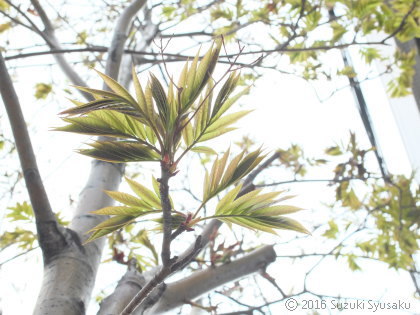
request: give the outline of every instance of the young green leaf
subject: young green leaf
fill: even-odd
[[[101,72],[94,69],[101,77],[103,80],[116,94],[130,102],[133,106],[136,102],[129,92],[121,85],[116,81],[110,77],[105,74],[101,73]]]
[[[161,207],[161,203],[159,194],[156,192],[154,192],[137,182],[126,177],[126,181],[127,181],[131,189],[150,206],[155,208],[156,209],[160,209]]]
[[[145,209],[152,210],[157,208],[153,207],[142,199],[136,197],[126,193],[114,191],[106,191],[104,192],[108,195],[113,199],[125,205],[129,206],[138,207],[144,210]]]
[[[214,163],[210,174],[206,177],[204,186],[203,197],[203,202],[206,202],[231,185],[237,182],[252,171],[261,161],[265,157],[263,156],[260,149],[245,155],[245,151],[241,153],[232,160],[226,169],[227,162],[227,158],[229,154],[229,149],[221,159],[217,159]]]
[[[191,151],[199,153],[209,154],[213,155],[217,154],[212,148],[203,146],[197,146],[193,148],[192,147]]]
[[[144,115],[144,112],[145,114],[147,110],[146,107],[146,101],[144,93],[142,87],[135,71],[135,70],[134,66],[132,69],[132,73],[133,83],[135,89],[138,107]]]
[[[152,74],[150,74],[151,80],[151,85],[150,85],[153,98],[154,99],[160,116],[165,123],[166,126],[170,120],[169,113],[170,113],[168,104],[166,94],[161,84],[157,78]]]
[[[137,161],[160,161],[160,155],[146,145],[133,141],[97,141],[89,145],[93,148],[91,149],[82,149],[78,151],[79,153],[101,160],[109,162],[120,163],[130,162]]]
[[[217,206],[215,215],[209,218],[216,218],[226,222],[240,225],[247,228],[276,234],[275,230],[278,229],[292,230],[304,233],[310,234],[300,223],[292,219],[282,216],[286,214],[292,213],[303,209],[294,206],[280,205],[275,204],[280,200],[274,199],[283,192],[273,192],[260,194],[262,190],[255,190],[238,197],[238,195],[242,188],[240,184],[224,196],[219,202]],[[199,220],[204,220],[208,218],[202,218]]]

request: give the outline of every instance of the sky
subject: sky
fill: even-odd
[[[361,144],[369,145],[350,90],[346,87],[346,81],[308,83],[302,79],[267,70],[262,78],[258,80],[250,95],[239,102],[242,107],[256,109],[236,125],[240,129],[211,144],[217,150],[223,150],[246,134],[250,134],[256,143],[262,143],[266,151],[288,147],[292,142],[301,145],[308,156],[321,155],[324,148],[338,142],[347,140],[350,130],[355,131]],[[50,63],[52,59],[46,56],[19,62],[22,71],[16,79],[16,89],[23,92],[19,94],[31,134],[36,135],[32,139],[39,166],[54,209],[69,213],[74,206],[69,199],[77,200],[77,195],[86,180],[91,160],[73,152],[80,147],[88,138],[49,131],[50,128],[61,124],[57,113],[71,105],[65,98],[66,92],[55,90],[54,95],[45,102],[33,101],[33,82],[53,82],[60,87],[68,84],[55,68],[38,67],[34,64]],[[391,271],[383,264],[362,263],[365,270],[361,272],[349,272],[347,265],[331,261],[321,265],[311,280],[323,293],[333,295],[340,291],[343,295],[382,299],[386,301],[404,300],[420,306],[411,295],[413,289],[409,274]],[[32,311],[42,279],[41,253],[36,249],[28,255],[0,268],[0,287],[1,307],[5,315],[28,314]],[[410,174],[411,168],[382,83],[381,79],[373,79],[362,84],[375,125],[381,147],[390,171],[396,173]],[[299,194],[294,203],[308,210],[293,217],[302,221],[310,228],[318,221],[327,221],[333,214],[320,205],[334,198],[333,194],[322,185],[305,184],[286,187],[293,194]],[[286,259],[281,258],[269,272],[290,289],[301,282],[301,278],[309,263],[291,263]],[[112,263],[103,265],[100,269],[94,296],[100,293],[101,289],[111,290],[125,268]],[[315,234],[310,240],[301,245],[311,252],[325,249],[325,239]],[[287,232],[280,239],[281,244],[275,247],[279,255],[293,254],[297,252],[296,247],[282,243],[294,236]],[[26,193],[20,189],[15,196],[1,199],[2,211],[16,201],[26,199]],[[351,52],[361,74],[373,71],[363,67],[355,50]],[[262,243],[273,243],[279,240],[270,235],[262,235]],[[339,52],[331,52],[328,58],[329,62],[340,62]],[[283,304],[272,307],[273,315],[277,312],[287,313]],[[2,169],[16,165],[17,161],[0,161]],[[9,128],[2,111],[1,125],[4,132]],[[87,314],[96,314],[96,306],[93,302]],[[1,252],[0,262],[4,260],[11,252]],[[329,98],[326,97],[337,88],[342,89]],[[91,80],[93,86],[99,87],[99,80]],[[1,229],[8,229],[8,222],[3,222]],[[317,175],[330,177],[332,173],[322,173]],[[221,233],[228,234],[230,230],[224,229]],[[308,214],[317,216],[312,219]],[[343,314],[355,314],[350,311]],[[230,241],[232,236],[225,236]],[[319,99],[327,99],[321,103]],[[16,66],[17,62],[9,63]]]

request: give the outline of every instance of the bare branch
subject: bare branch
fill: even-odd
[[[217,267],[195,272],[188,277],[173,283],[168,284],[160,300],[151,309],[146,311],[146,314],[159,314],[173,309],[183,304],[187,301],[193,300],[201,295],[222,285],[253,273],[263,269],[268,265],[276,260],[276,255],[272,245],[268,245],[254,251],[230,263]]]
[[[48,16],[38,0],[31,0],[32,4],[38,13],[45,28],[42,33],[45,40],[51,50],[61,49],[61,46],[55,34],[55,30]],[[63,54],[53,54],[56,61],[64,73],[69,79],[73,84],[81,86],[88,86],[84,81],[78,74],[70,65]],[[87,100],[91,100],[92,96],[85,92],[78,90]]]
[[[40,248],[37,246],[32,248],[31,248],[23,252],[21,252],[1,262],[0,263],[0,268],[4,265],[11,262],[20,257],[25,255],[34,250]]]
[[[108,50],[108,58],[106,66],[105,71],[109,76],[113,78],[118,79],[119,72],[120,66],[121,61],[124,50],[125,42],[128,36],[127,32],[133,19],[138,12],[145,4],[147,0],[134,0],[129,6],[125,8],[123,12],[118,19],[114,32],[111,44]]]
[[[1,80],[0,90],[9,119],[13,133],[27,189],[31,202],[35,216],[39,240],[40,245],[43,251],[44,257],[48,258],[62,248],[66,243],[51,207],[39,172],[28,131],[18,98],[4,61],[2,54],[0,52],[0,82]]]
[[[273,183],[261,184],[256,185],[257,188],[264,187],[276,186],[285,184],[302,183],[316,183],[323,182],[331,184],[356,180],[365,181],[369,179],[382,179],[382,177],[373,177],[369,176],[369,177],[362,178],[364,177],[345,177],[341,178],[323,179],[296,179],[284,181],[274,182]]]
[[[268,53],[279,52],[277,53],[286,52],[318,51],[321,50],[326,51],[334,49],[339,49],[352,46],[371,45],[389,45],[380,41],[370,41],[365,42],[352,42],[328,46],[321,46],[297,48],[286,48],[266,49],[247,51],[243,51],[240,53],[236,53],[218,56],[221,58],[229,58],[236,57],[239,55],[252,55],[254,54],[259,55]],[[102,46],[91,46],[93,47],[60,49],[53,49],[50,51],[45,51],[21,54],[14,55],[5,57],[5,60],[9,60],[37,56],[52,54],[56,54],[80,52],[104,52],[110,49]],[[152,56],[157,57],[162,55],[169,58],[176,58],[176,61],[192,60],[194,56],[172,53],[149,52],[132,49],[123,49],[123,53],[127,54],[143,56]],[[171,59],[164,61],[166,62],[171,61]]]
[[[97,315],[118,314],[122,311],[123,307],[128,304],[133,297],[133,292],[138,292],[145,284],[145,280],[142,274],[137,271],[136,266],[135,260],[131,260],[128,265],[127,271],[123,277],[119,281],[116,288],[113,293],[103,300],[100,304],[100,309]]]

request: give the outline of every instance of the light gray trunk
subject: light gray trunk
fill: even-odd
[[[63,235],[67,242],[65,247],[56,255],[44,261],[44,273],[42,286],[38,298],[34,313],[36,315],[84,315],[90,299],[102,253],[105,241],[101,239],[83,246],[81,243],[87,238],[86,232],[105,219],[104,217],[90,214],[91,211],[112,205],[113,201],[105,194],[103,190],[118,190],[123,172],[123,165],[97,161],[93,161],[89,179],[81,193],[77,208],[69,228],[64,230]],[[115,79],[119,77],[119,71],[128,30],[133,18],[144,5],[147,0],[133,0],[124,10],[117,21],[108,55],[106,74]],[[72,79],[65,66],[68,65],[63,58],[59,63],[64,72]],[[129,74],[124,73],[120,75],[124,77]]]
[[[94,284],[97,270],[99,264],[104,243],[103,239],[85,246],[81,245],[78,235],[82,235],[93,226],[100,222],[100,217],[88,214],[92,209],[98,209],[111,204],[112,200],[102,191],[118,189],[122,171],[112,164],[95,161],[87,184],[80,196],[80,202],[74,219],[69,229],[65,231],[68,246],[59,254],[52,258],[44,267],[43,281],[35,309],[34,314],[45,315],[50,314],[77,315],[84,314],[88,304]]]

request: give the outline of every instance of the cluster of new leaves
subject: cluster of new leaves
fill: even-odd
[[[12,245],[16,245],[20,248],[25,250],[29,250],[37,246],[37,237],[35,232],[31,230],[24,227],[27,223],[33,224],[34,220],[33,210],[30,204],[29,205],[26,201],[22,203],[17,203],[16,206],[8,208],[8,213],[6,214],[6,218],[9,218],[14,221],[19,222],[19,226],[17,226],[14,230],[10,231],[6,231],[0,235],[0,251]]]
[[[95,99],[87,103],[75,102],[77,106],[61,113],[70,116],[63,119],[70,124],[56,130],[111,137],[116,140],[98,140],[91,144],[92,149],[82,149],[81,153],[99,159],[111,162],[159,161],[171,176],[175,175],[178,163],[185,153],[191,150],[198,152],[215,153],[211,148],[195,146],[200,142],[214,138],[233,129],[229,126],[249,112],[243,111],[230,114],[225,114],[239,98],[248,92],[248,88],[231,97],[240,76],[229,69],[224,76],[229,75],[213,101],[213,92],[216,85],[211,77],[216,65],[221,46],[220,40],[211,47],[201,60],[198,52],[191,64],[186,63],[176,85],[171,78],[167,93],[156,77],[152,73],[144,91],[133,69],[133,79],[136,95],[136,99],[120,84],[106,75],[98,73],[113,92],[81,87],[77,88],[93,95]],[[94,240],[128,225],[140,217],[152,214],[161,214],[163,208],[158,180],[153,180],[154,193],[137,182],[127,179],[128,183],[138,197],[119,192],[106,192],[110,197],[124,205],[108,207],[93,212],[97,214],[113,216],[92,229],[88,241]],[[211,171],[205,178],[202,204],[193,216],[172,210],[172,229],[182,226],[191,229],[195,223],[206,218],[196,218],[199,210],[212,198],[250,173],[261,161],[264,157],[259,149],[246,155],[244,151],[227,164],[230,149],[220,159],[216,158]],[[248,201],[238,207],[238,202],[232,204],[232,208],[218,207],[215,215],[223,220],[239,224],[249,228],[272,232],[276,228],[289,229],[306,232],[297,222],[281,217],[285,213],[268,206],[276,202],[271,194],[257,196],[253,194],[248,194],[238,199]],[[183,151],[178,157],[176,154],[181,145],[181,139],[185,140]],[[237,189],[227,195],[236,198]]]
[[[55,130],[74,132],[85,134],[119,138],[119,141],[97,141],[91,144],[92,149],[84,149],[79,152],[95,158],[111,162],[152,161],[166,160],[168,164],[175,164],[175,153],[179,147],[183,135],[186,151],[193,149],[197,143],[214,138],[233,129],[228,127],[248,112],[241,112],[230,114],[224,114],[242,94],[248,93],[248,88],[231,98],[240,76],[232,72],[220,90],[214,102],[213,97],[214,84],[211,77],[217,61],[221,45],[220,41],[205,54],[199,63],[199,53],[190,65],[186,62],[177,85],[171,80],[167,94],[157,78],[152,73],[144,91],[133,69],[133,79],[137,100],[123,87],[118,83],[104,74],[98,73],[113,92],[81,87],[77,88],[94,96],[96,99],[86,104],[75,102],[77,106],[61,113],[70,116],[63,119],[70,124]],[[195,147],[196,151],[209,151],[209,148]]]
[[[220,160],[217,157],[212,167],[210,174],[206,172],[203,190],[203,203],[205,203],[212,198],[231,185],[237,182],[245,176],[261,162],[264,157],[260,150],[254,151],[246,155],[244,151],[235,157],[228,165],[227,162],[229,156],[230,150],[227,150]]]
[[[284,205],[277,205],[278,202],[291,198],[290,195],[279,199],[274,199],[283,192],[272,192],[261,194],[261,189],[254,190],[242,196],[238,196],[242,188],[242,185],[238,185],[226,194],[217,205],[215,215],[211,217],[219,219],[229,224],[234,223],[252,229],[259,230],[275,234],[275,229],[279,229],[292,230],[309,234],[309,233],[301,224],[294,220],[283,216],[303,209],[294,206]],[[200,220],[208,219],[207,217]]]
[[[92,229],[90,236],[87,241],[88,242],[118,230],[123,227],[135,222],[137,218],[152,214],[161,213],[161,202],[159,192],[159,185],[155,178],[153,181],[154,192],[150,190],[136,181],[126,178],[127,181],[130,187],[136,195],[136,196],[121,192],[111,191],[105,191],[109,196],[124,205],[120,206],[110,206],[92,212],[99,215],[112,215],[112,217],[104,221]]]
[[[281,166],[289,170],[293,170],[294,175],[295,179],[298,176],[305,176],[308,170],[308,167],[311,166],[321,165],[326,163],[326,159],[318,159],[305,157],[305,155],[302,149],[299,145],[293,144],[287,149],[279,149],[277,150]]]
[[[359,148],[355,135],[351,133],[348,145],[329,147],[326,151],[327,155],[343,158],[348,156],[346,161],[337,164],[334,171],[335,177],[331,182],[336,188],[336,200],[344,207],[356,212],[366,212],[369,218],[373,218],[374,228],[375,237],[369,236],[368,240],[360,240],[356,245],[365,255],[386,262],[389,266],[397,269],[401,268],[407,270],[413,268],[413,255],[419,248],[419,236],[417,232],[420,224],[419,216],[420,202],[418,187],[415,187],[413,178],[407,178],[403,176],[392,176],[385,181],[381,178],[375,177],[367,169],[365,162],[368,153],[374,149],[365,150]],[[329,221],[329,227],[323,235],[328,238],[337,238],[341,230],[347,230],[353,223],[349,222],[345,223],[345,228],[341,229],[335,221]],[[347,254],[351,269],[358,269],[354,254]],[[365,194],[362,198],[356,191],[365,190]],[[352,180],[357,180],[357,185],[353,184]]]
[[[22,204],[18,202],[15,206],[7,208],[7,213],[5,217],[13,221],[14,222],[18,222],[18,226],[14,230],[10,231],[6,231],[0,235],[0,251],[12,245],[16,245],[20,248],[28,250],[33,248],[37,246],[37,237],[36,233],[29,228],[29,227],[34,225],[35,220],[32,207],[28,202],[24,201]],[[57,221],[64,226],[68,224],[61,216],[59,212],[56,215]],[[28,228],[25,228],[27,224]]]
[[[407,53],[397,50],[395,54],[395,61],[399,68],[400,73],[398,77],[394,80],[389,82],[388,91],[392,97],[398,97],[405,96],[411,94],[411,88],[413,85],[413,79],[415,72],[416,56],[417,50],[413,49]]]
[[[302,209],[292,206],[276,205],[277,202],[291,198],[286,197],[276,200],[275,198],[282,192],[273,192],[264,194],[260,194],[262,190],[255,190],[240,196],[242,185],[237,185],[234,189],[229,192],[221,199],[216,208],[215,216],[194,219],[189,222],[191,226],[199,221],[211,218],[217,218],[228,223],[234,223],[249,228],[274,233],[274,229],[287,229],[301,232],[308,233],[299,223],[289,218],[283,217],[284,214],[295,212]],[[206,173],[203,189],[203,203],[196,212],[195,217],[202,206],[209,200],[230,186],[236,183],[254,169],[261,161],[264,157],[259,149],[248,154],[244,151],[235,157],[227,164],[229,153],[229,149],[220,160],[216,159],[211,170],[210,174]]]
[[[359,148],[356,141],[356,137],[354,133],[350,133],[349,143],[345,147],[341,148],[338,146],[333,146],[326,149],[326,154],[333,156],[340,156],[346,152],[349,156],[348,160],[337,164],[334,170],[334,180],[337,181],[336,196],[337,201],[341,202],[343,206],[355,210],[359,209],[361,207],[362,203],[357,196],[354,190],[350,184],[350,180],[356,180],[354,179],[364,180],[373,176],[367,169],[365,165],[366,153],[374,151],[374,149],[364,150]]]
[[[213,218],[217,218],[228,223],[234,223],[251,229],[274,233],[274,229],[285,229],[308,233],[304,227],[294,220],[282,216],[302,209],[297,207],[285,205],[276,205],[279,202],[292,197],[288,196],[278,199],[274,199],[282,192],[274,192],[262,194],[260,189],[239,196],[242,185],[237,186],[225,195],[218,204],[214,215],[209,217],[197,217],[199,211],[209,200],[240,180],[255,168],[264,157],[259,150],[246,154],[242,152],[227,163],[229,155],[229,149],[220,160],[216,158],[210,174],[206,173],[203,191],[203,199],[202,203],[193,216],[178,211],[172,210],[172,229],[176,229],[182,226],[187,229],[192,229],[198,222]],[[134,181],[126,178],[130,186],[137,196],[133,196],[122,192],[106,192],[110,197],[124,205],[108,207],[92,212],[101,215],[113,215],[110,219],[105,220],[90,231],[92,233],[87,241],[91,241],[127,226],[140,217],[161,213],[161,203],[159,193],[159,184],[156,179],[153,179],[154,192]],[[148,218],[162,224],[161,218],[156,219]]]
[[[164,4],[161,9],[163,20],[184,20],[193,15],[202,14],[212,23],[203,33],[222,34],[228,40],[236,39],[246,33],[245,29],[251,25],[258,24],[261,33],[267,34],[266,42],[271,42],[272,49],[268,48],[271,54],[272,50],[285,51],[289,58],[305,79],[312,80],[322,77],[330,79],[335,75],[353,77],[357,74],[352,67],[347,67],[335,69],[325,66],[321,58],[324,52],[335,47],[340,48],[355,44],[360,45],[365,43],[360,52],[369,64],[374,60],[380,60],[389,64],[389,69],[398,68],[402,70],[401,75],[391,82],[389,88],[391,95],[396,96],[401,96],[407,93],[411,88],[410,82],[412,74],[405,70],[403,64],[404,56],[398,52],[394,57],[385,57],[380,49],[371,47],[368,35],[381,34],[381,40],[377,40],[375,44],[382,44],[394,36],[399,40],[403,42],[419,37],[420,31],[418,20],[420,16],[420,2],[416,0],[392,0],[388,1],[374,0],[361,0],[357,1],[335,0],[322,1],[316,0],[278,0],[219,2],[208,4],[205,11],[201,2],[183,0],[180,5]],[[267,47],[266,43],[262,44],[256,40],[255,45]]]
[[[408,270],[414,267],[413,255],[420,249],[419,245],[420,237],[418,231],[420,227],[420,191],[418,187],[413,188],[413,178],[407,178],[403,176],[397,176],[392,178],[390,183],[386,183],[382,184],[378,183],[373,186],[373,191],[366,205],[371,209],[371,214],[375,219],[378,232],[377,237],[371,239],[356,245],[367,254],[377,258],[387,263],[392,267],[396,269],[402,268]]]

